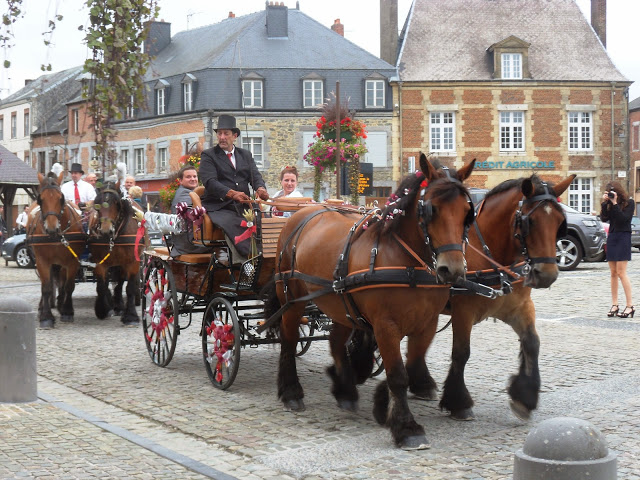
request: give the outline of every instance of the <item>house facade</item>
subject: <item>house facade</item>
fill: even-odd
[[[233,15],[215,24],[171,35],[169,22],[152,23],[145,49],[155,57],[146,75],[147,97],[146,107],[136,110],[128,109],[123,120],[115,124],[118,131],[116,146],[119,160],[127,163],[129,172],[134,173],[138,183],[149,193],[157,192],[166,182],[169,174],[178,170],[178,160],[196,144],[205,149],[216,142],[214,130],[220,114],[235,115],[241,134],[236,144],[251,150],[271,193],[280,189],[279,172],[286,165],[296,165],[300,173],[299,189],[310,197],[313,187],[313,168],[302,160],[315,133],[320,107],[340,83],[341,102],[348,100],[349,109],[357,111],[356,118],[367,124],[369,152],[364,160],[374,165],[374,194],[388,195],[394,185],[391,151],[393,104],[390,82],[397,74],[394,66],[374,56],[343,37],[344,26],[337,20],[331,28],[325,27],[298,9],[290,9],[281,3],[268,3],[262,11],[239,17]],[[335,188],[335,175],[326,175],[323,195],[328,197]],[[80,158],[86,158],[81,148]]]
[[[629,164],[626,131],[629,82],[613,65],[596,31],[603,31],[603,24],[592,29],[573,0],[448,0],[415,0],[402,33],[398,63],[399,82],[393,84],[395,98],[399,108],[397,148],[401,152],[400,173],[412,169],[419,152],[431,153],[444,163],[457,168],[475,158],[478,166],[469,180],[471,186],[490,188],[507,179],[536,174],[553,182],[575,173],[577,177],[564,197],[565,203],[583,212],[596,210],[603,187],[612,177],[626,180]]]

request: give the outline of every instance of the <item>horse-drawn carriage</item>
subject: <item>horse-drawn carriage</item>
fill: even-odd
[[[278,237],[287,217],[273,216],[259,208],[258,204],[248,205],[256,225],[248,224],[247,230],[254,235],[255,255],[241,263],[236,263],[221,228],[217,227],[201,209],[200,196],[203,190],[201,186],[191,193],[192,207],[180,206],[179,210],[183,215],[169,215],[148,212],[145,216],[146,224],[165,233],[167,246],[147,250],[143,269],[141,313],[145,341],[152,361],[159,366],[167,366],[174,355],[179,335],[193,324],[195,314],[202,314],[202,321],[196,324],[200,331],[205,369],[214,386],[224,390],[232,385],[239,368],[241,351],[244,347],[280,343],[276,331],[258,332],[265,317],[260,291],[273,278]],[[305,354],[313,341],[327,340],[331,321],[312,304],[305,308],[305,322],[301,325],[297,355]],[[180,253],[172,250],[176,235],[188,236],[191,244],[207,249],[207,253]],[[280,200],[277,204],[282,211],[296,211],[311,199],[297,198],[291,202]]]
[[[435,335],[440,313],[452,315],[453,345],[452,362],[440,405],[456,419],[472,419],[472,400],[464,382],[464,368],[470,354],[470,336],[473,325],[492,315],[509,324],[520,337],[520,369],[512,378],[508,390],[515,414],[526,418],[537,405],[540,382],[538,366],[539,339],[535,330],[535,312],[529,289],[549,287],[559,274],[555,260],[555,239],[565,219],[556,199],[566,190],[574,177],[563,178],[555,187],[534,176],[504,182],[488,193],[475,218],[473,205],[463,182],[472,173],[473,161],[456,172],[436,168],[421,155],[421,170],[405,179],[383,208],[368,211],[328,205],[309,206],[291,217],[268,218],[257,208],[247,229],[256,239],[256,256],[235,266],[222,232],[211,224],[207,215],[201,215],[201,226],[191,228],[194,243],[210,248],[209,253],[172,256],[170,250],[150,250],[144,263],[142,321],[146,344],[152,361],[161,367],[170,363],[179,334],[192,324],[193,314],[203,312],[200,332],[205,367],[214,386],[225,390],[232,384],[238,370],[241,347],[269,343],[281,343],[277,393],[287,410],[304,410],[303,391],[297,375],[295,357],[303,353],[311,341],[328,338],[334,363],[327,371],[332,381],[332,391],[340,409],[356,410],[358,398],[356,385],[365,381],[371,373],[377,347],[387,375],[375,390],[374,418],[390,429],[396,445],[409,450],[429,446],[423,429],[413,418],[407,400],[407,389],[418,398],[435,399],[436,385],[426,365],[426,352]],[[183,232],[178,217],[169,220],[173,233]],[[401,354],[400,340],[407,338],[406,361]],[[41,201],[54,187],[41,184]],[[198,196],[194,196],[189,216],[200,207]],[[43,220],[53,224],[53,215],[43,209]],[[102,217],[107,218],[109,201],[104,200]],[[261,287],[271,284],[273,288],[261,297]],[[105,250],[95,257],[107,259],[111,252]],[[268,330],[279,321],[278,330]]]

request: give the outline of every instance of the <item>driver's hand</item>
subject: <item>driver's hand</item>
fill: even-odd
[[[268,193],[266,189],[263,187],[259,187],[256,191],[257,194],[261,200],[265,201],[269,199],[270,198]]]

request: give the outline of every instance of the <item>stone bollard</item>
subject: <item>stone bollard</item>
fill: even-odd
[[[13,403],[32,402],[37,400],[36,340],[36,326],[34,313],[26,302],[19,298],[3,298],[0,302],[0,403]]]
[[[604,435],[587,421],[568,417],[559,417],[543,421],[532,429],[526,438],[523,448],[518,450],[515,455],[513,480],[573,480],[580,479],[601,480],[615,480],[617,476],[617,465],[616,454],[608,451]]]

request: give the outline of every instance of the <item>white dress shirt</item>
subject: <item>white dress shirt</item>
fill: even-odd
[[[93,201],[96,195],[95,189],[90,183],[80,180],[77,182],[80,199],[80,202],[86,203],[90,201]],[[61,190],[65,197],[67,201],[75,202],[75,193],[74,184],[73,180],[65,183],[61,186]]]

